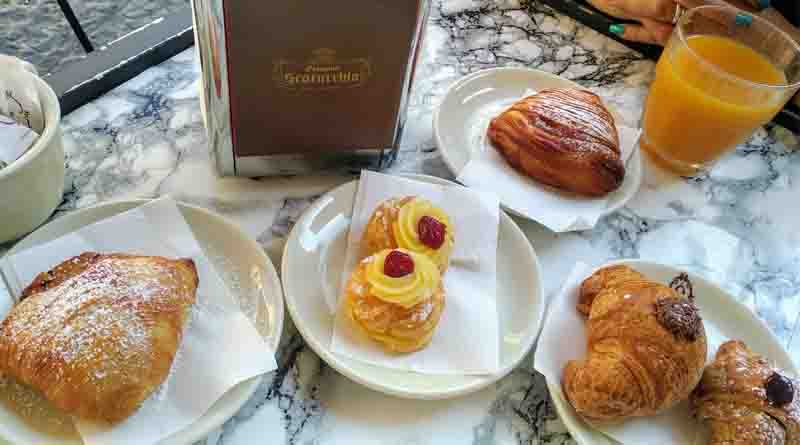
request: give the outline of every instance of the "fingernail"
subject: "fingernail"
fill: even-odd
[[[760,9],[766,9],[770,7],[771,5],[771,0],[759,0],[758,2]]]
[[[613,24],[609,26],[609,32],[615,34],[620,35],[624,34],[625,28],[626,27],[622,24]]]
[[[753,23],[753,19],[751,15],[746,13],[738,13],[735,17],[735,24],[741,26],[748,26]]]

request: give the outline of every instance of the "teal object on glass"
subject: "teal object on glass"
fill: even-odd
[[[740,12],[735,17],[735,24],[739,26],[748,26],[752,24],[753,20],[753,19],[752,15],[746,13]]]

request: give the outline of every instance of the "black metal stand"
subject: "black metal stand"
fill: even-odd
[[[92,44],[74,13],[68,0],[57,0],[58,4],[74,33],[81,44],[84,50],[88,53],[92,52],[94,49]]]

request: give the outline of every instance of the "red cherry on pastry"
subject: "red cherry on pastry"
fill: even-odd
[[[447,227],[435,218],[428,216],[423,216],[418,223],[418,228],[417,228],[420,241],[427,246],[433,249],[437,249],[441,247],[445,240],[445,236]]]
[[[393,250],[386,256],[384,266],[384,274],[390,277],[399,278],[410,274],[414,272],[414,262],[410,255],[401,251]]]

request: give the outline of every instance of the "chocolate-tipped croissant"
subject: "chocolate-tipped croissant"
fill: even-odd
[[[563,371],[562,384],[566,397],[578,414],[590,420],[602,422],[619,422],[629,418],[655,415],[688,398],[702,376],[707,350],[707,342],[704,327],[698,309],[690,299],[626,266],[610,266],[597,271],[583,282],[580,288],[578,310],[587,316],[587,355],[585,359],[569,361]]]
[[[800,384],[798,380],[779,373],[768,360],[749,349],[743,342],[733,340],[721,345],[713,362],[705,371],[699,384],[692,394],[691,401],[693,412],[698,419],[708,424],[710,431],[710,445],[742,444],[777,445],[800,445],[800,399],[795,393]]]
[[[598,96],[588,91],[566,88],[545,89],[539,93],[521,100],[491,121],[488,131],[488,137],[514,168],[540,182],[564,190],[587,196],[603,196],[619,188],[625,175],[614,118],[604,106]]]

